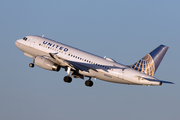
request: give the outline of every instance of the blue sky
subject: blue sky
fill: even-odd
[[[130,120],[134,119],[143,120],[150,120],[154,119],[163,120],[167,120],[171,119],[176,120],[180,120],[180,111],[179,63],[180,57],[179,53],[180,35],[180,10],[179,6],[180,2],[177,0],[135,0],[137,1],[129,0],[124,1],[116,0],[64,0],[46,0],[42,1],[32,0],[18,0],[14,1],[10,0],[0,0],[0,31],[1,45],[0,50],[1,60],[0,64],[1,68],[0,83],[0,119],[5,120],[52,120],[63,119],[63,120],[76,119],[97,120],[102,119],[107,120],[112,119],[116,120],[123,119]],[[60,72],[54,72],[45,70],[38,67],[32,69],[27,66],[33,60],[25,56],[14,44],[16,40],[28,35],[44,35],[49,38],[98,55],[103,57],[106,56],[114,59],[123,64],[130,65],[134,63],[144,56],[159,45],[162,44],[169,46],[169,50],[164,58],[155,75],[158,79],[172,81],[176,85],[163,85],[159,87],[135,86],[110,83],[99,80],[94,80],[94,87],[89,88],[84,85],[85,80],[77,79],[73,79],[71,84],[64,83],[62,78],[68,74],[62,68]]]

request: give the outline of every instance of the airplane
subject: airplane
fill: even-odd
[[[64,82],[71,83],[72,77],[77,78],[84,79],[85,77],[90,78],[85,81],[85,85],[89,87],[93,87],[93,82],[91,78],[97,79],[109,82],[124,84],[132,85],[155,86],[159,86],[163,84],[161,83],[175,84],[172,82],[160,80],[154,77],[153,77],[157,69],[169,47],[164,45],[160,45],[155,49],[151,52],[138,61],[132,65],[125,65],[121,64],[110,58],[98,56],[70,46],[50,39],[43,36],[38,36],[30,35],[32,36],[27,36],[21,39],[16,40],[15,45],[22,51],[23,51],[26,56],[33,58],[33,62],[29,64],[29,67],[33,68],[35,65],[44,69],[52,71],[59,71],[62,67],[67,72],[67,76],[64,77]]]

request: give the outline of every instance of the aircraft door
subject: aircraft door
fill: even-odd
[[[117,76],[121,79],[125,78],[124,77],[124,69],[122,68],[123,69],[119,69],[119,76]]]
[[[33,48],[36,42],[36,40],[35,39],[31,39],[30,43],[30,47],[32,47]]]

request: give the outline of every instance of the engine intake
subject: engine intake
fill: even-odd
[[[59,71],[61,67],[57,64],[48,59],[45,58],[41,56],[37,56],[35,59],[35,64],[40,67],[47,70],[54,71]]]

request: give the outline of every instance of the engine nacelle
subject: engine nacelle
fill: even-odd
[[[34,61],[36,65],[42,68],[52,71],[59,71],[61,67],[57,64],[41,56],[37,56]]]

